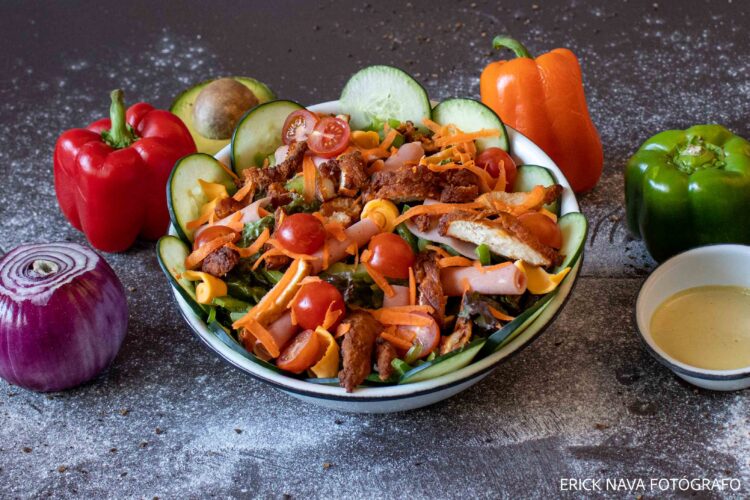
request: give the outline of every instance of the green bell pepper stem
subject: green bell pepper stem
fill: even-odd
[[[116,149],[122,149],[128,147],[137,139],[131,128],[126,124],[126,110],[124,102],[124,94],[121,89],[117,89],[110,92],[111,101],[110,112],[111,127],[110,130],[102,132],[103,139],[112,147]]]
[[[510,37],[496,36],[492,42],[494,50],[504,49],[508,49],[514,52],[515,56],[521,58],[529,58],[533,59],[533,57],[526,47],[518,41]]]

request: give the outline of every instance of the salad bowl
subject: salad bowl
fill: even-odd
[[[232,348],[210,330],[207,325],[191,308],[175,289],[174,294],[181,313],[190,327],[204,344],[226,362],[253,377],[271,385],[294,397],[310,403],[345,412],[382,413],[403,411],[431,405],[463,391],[486,377],[504,361],[519,352],[541,334],[544,329],[551,324],[564,305],[576,281],[583,258],[582,252],[566,278],[543,306],[522,325],[522,331],[496,351],[459,369],[424,381],[388,386],[359,387],[356,391],[348,393],[342,387],[314,383],[282,374],[253,362]],[[518,164],[538,165],[549,170],[563,188],[560,210],[561,215],[580,211],[575,195],[562,172],[544,152],[524,135],[506,126],[512,155]],[[313,112],[336,114],[341,110],[337,100],[308,107]],[[215,154],[216,159],[225,164],[230,164],[230,145]],[[170,234],[176,234],[175,227],[170,227]]]

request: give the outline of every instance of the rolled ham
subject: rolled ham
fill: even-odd
[[[328,261],[329,265],[344,259],[348,254],[346,250],[354,241],[360,249],[366,245],[370,239],[381,231],[379,226],[371,219],[365,218],[352,225],[344,230],[346,237],[342,242],[334,238],[327,239],[328,253]],[[313,254],[316,259],[312,261],[312,270],[313,274],[317,274],[322,270],[323,264],[323,253],[322,249]]]
[[[279,318],[268,325],[267,330],[271,335],[281,350],[287,343],[291,341],[299,330],[298,326],[292,324],[291,313],[287,311]],[[268,361],[273,358],[259,340],[255,340],[251,351],[262,360]]]
[[[261,219],[259,209],[270,201],[269,196],[258,200],[251,204],[240,210],[243,217],[239,220],[244,224],[255,222]],[[230,222],[235,215],[231,213],[231,215],[213,223],[204,225],[197,229],[194,234],[194,238],[196,238],[206,229],[214,225],[225,225]]]
[[[393,285],[391,286],[395,293],[392,297],[384,296],[383,307],[392,307],[409,306],[409,287],[397,285]]]
[[[516,266],[511,264],[491,266],[481,269],[474,267],[457,267],[445,268],[441,270],[441,280],[444,293],[449,296],[462,296],[466,285],[474,292],[486,295],[519,295],[525,292],[527,284],[526,275]]]
[[[410,142],[402,145],[394,155],[386,159],[384,163],[383,171],[393,171],[401,169],[407,162],[418,162],[424,154],[424,150],[421,142]]]

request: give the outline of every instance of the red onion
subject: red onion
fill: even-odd
[[[94,251],[78,244],[61,242],[57,243],[21,245],[0,259],[0,376],[9,382],[35,391],[55,391],[70,388],[92,379],[110,364],[118,352],[127,330],[128,309],[123,287],[111,267]]]

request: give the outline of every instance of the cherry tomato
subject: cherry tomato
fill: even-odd
[[[562,234],[558,225],[544,214],[537,212],[528,212],[518,217],[519,222],[537,237],[541,243],[556,249],[560,249],[562,245]]]
[[[312,254],[321,248],[325,242],[326,232],[322,222],[311,214],[303,213],[298,213],[285,217],[277,232],[277,239],[287,250],[297,253]]]
[[[305,109],[292,112],[287,118],[282,129],[282,143],[289,144],[302,141],[308,138],[318,121],[318,117],[313,113]]]
[[[299,334],[284,348],[276,362],[277,367],[290,372],[298,374],[314,365],[320,359],[322,348],[319,336],[312,330],[308,329]]]
[[[199,236],[196,237],[194,241],[194,250],[195,250],[212,240],[229,234],[236,233],[235,231],[228,227],[223,225],[215,225],[207,228],[201,232]]]
[[[505,170],[507,185],[506,191],[511,189],[515,181],[517,170],[516,164],[510,155],[505,151],[496,147],[490,147],[479,154],[476,160],[476,164],[488,172],[494,178],[498,178],[501,164]]]
[[[369,263],[374,269],[387,278],[400,279],[408,279],[409,275],[409,268],[413,266],[415,261],[415,255],[410,245],[399,236],[393,233],[380,233],[373,237],[370,241],[368,248],[371,254]]]
[[[416,336],[414,342],[422,345],[422,349],[418,357],[423,358],[427,356],[438,347],[440,340],[440,330],[435,320],[430,315],[423,313],[413,313],[430,319],[430,324],[425,326],[402,325],[397,328],[397,333],[406,336],[411,336],[412,334]]]
[[[319,121],[310,135],[308,141],[308,145],[311,151],[319,156],[326,158],[331,158],[336,156],[346,150],[348,146],[350,135],[350,129],[348,123],[340,118],[330,117],[325,117]]]
[[[337,310],[342,312],[338,319],[330,328],[334,329],[343,317],[345,310],[345,305],[343,297],[336,287],[326,282],[322,281],[305,284],[301,287],[292,306],[293,312],[300,326],[306,329],[314,329],[323,324],[327,310],[331,307],[333,311]]]

